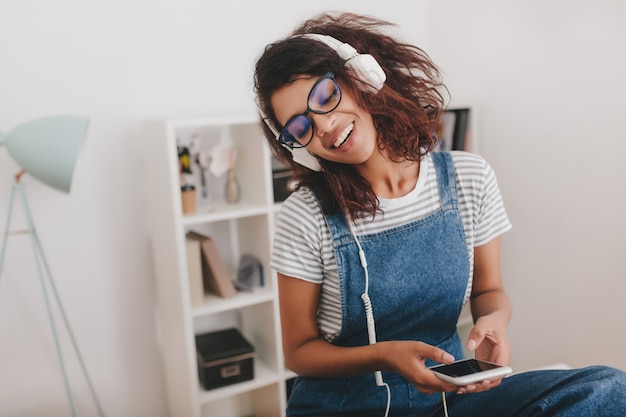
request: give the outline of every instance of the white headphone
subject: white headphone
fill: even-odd
[[[354,71],[360,81],[364,82],[368,86],[368,90],[374,93],[378,92],[383,86],[386,79],[386,76],[382,68],[373,56],[369,54],[359,54],[356,49],[347,43],[344,43],[328,35],[314,34],[299,35],[302,37],[316,40],[332,48],[345,61],[345,65]]]
[[[345,61],[345,65],[354,71],[359,80],[365,84],[367,90],[373,93],[378,92],[383,86],[386,79],[386,76],[382,68],[373,56],[369,54],[359,54],[355,48],[328,35],[314,34],[303,34],[298,36],[315,40],[324,44],[332,48]],[[292,153],[293,160],[297,163],[317,172],[321,171],[322,167],[316,157],[305,148],[292,148],[286,145],[282,145]],[[280,132],[277,132],[265,115],[262,115],[263,119],[266,124],[275,135],[278,141]]]

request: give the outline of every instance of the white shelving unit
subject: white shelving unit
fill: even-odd
[[[160,340],[167,392],[168,414],[173,417],[243,416],[272,417],[284,415],[286,400],[285,381],[293,376],[284,366],[281,345],[275,274],[269,268],[271,241],[277,207],[273,198],[271,156],[262,136],[257,118],[243,117],[172,120],[151,123],[145,127],[143,144],[145,159],[146,189],[150,213],[151,239],[158,294],[158,313],[161,333]],[[213,237],[228,269],[234,278],[241,254],[252,254],[264,264],[265,285],[251,293],[239,292],[232,299],[206,294],[202,306],[191,308],[185,248],[185,234],[189,229]],[[193,149],[210,149],[226,140],[237,148],[236,172],[240,188],[240,201],[226,204],[223,179],[209,175],[210,207],[199,203],[196,213],[183,216],[181,199],[177,144],[187,144],[193,139]],[[236,326],[255,349],[253,380],[207,391],[199,383],[196,361],[195,335]]]
[[[276,276],[268,267],[277,206],[273,197],[271,155],[264,141],[258,121],[255,117],[236,118],[174,119],[148,124],[143,133],[144,161],[155,277],[158,291],[158,314],[160,325],[160,344],[166,384],[168,409],[170,417],[272,417],[283,416],[286,405],[286,381],[294,376],[285,366],[282,354]],[[240,255],[252,254],[262,261],[265,274],[265,286],[251,293],[239,292],[235,297],[225,299],[207,293],[201,306],[192,308],[188,280],[185,235],[190,229],[213,237],[228,269],[234,277]],[[231,204],[225,202],[224,182],[214,177],[209,181],[210,209],[200,203],[195,214],[183,215],[181,199],[177,144],[188,142],[193,137],[194,147],[209,149],[228,139],[237,149],[237,174],[241,191],[241,201]],[[207,391],[200,386],[196,364],[195,335],[236,326],[255,349],[254,380]],[[466,310],[459,323],[463,335],[472,324]]]

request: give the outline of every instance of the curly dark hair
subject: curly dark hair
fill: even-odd
[[[392,161],[417,161],[434,147],[436,140],[435,136],[445,102],[442,92],[446,92],[439,70],[424,51],[416,46],[399,41],[383,31],[395,25],[377,18],[349,13],[338,14],[324,13],[303,23],[288,37],[267,46],[255,65],[254,86],[261,115],[278,130],[282,128],[276,119],[270,100],[273,93],[300,75],[322,76],[331,70],[360,107],[369,112],[378,132],[378,148],[385,151]],[[279,143],[271,129],[263,122],[265,135],[275,157],[293,169],[295,188],[308,187],[316,193],[322,202],[322,208],[325,214],[347,213],[352,218],[376,215],[379,208],[379,202],[370,184],[352,166],[318,158],[322,168],[322,172],[314,172],[294,162],[289,151]],[[333,49],[318,41],[298,35],[308,33],[329,35],[352,46],[361,53],[372,54],[386,73],[386,82],[382,89],[374,94],[366,88]]]

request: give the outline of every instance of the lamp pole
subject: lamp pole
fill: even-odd
[[[52,311],[52,306],[45,280],[44,271],[62,317],[81,368],[86,380],[100,417],[105,417],[102,408],[95,391],[68,319],[64,309],[40,241],[38,237],[30,211],[23,185],[20,182],[21,177],[26,171],[22,170],[15,177],[15,182],[12,187],[9,204],[7,219],[2,248],[0,252],[0,278],[1,276],[9,234],[17,234],[22,233],[30,235],[39,279],[43,294],[49,321],[52,331],[57,354],[61,368],[66,392],[72,417],[76,417],[76,411],[63,356],[56,326]],[[17,191],[20,195],[28,229],[14,232],[9,231],[15,195]]]

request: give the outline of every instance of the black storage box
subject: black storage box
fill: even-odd
[[[207,390],[249,380],[254,378],[253,362],[255,355],[254,348],[241,334],[237,329],[233,328],[196,336],[196,344],[199,378],[202,385]]]

